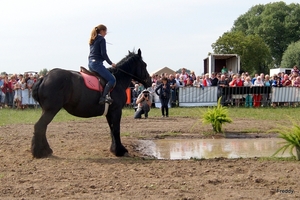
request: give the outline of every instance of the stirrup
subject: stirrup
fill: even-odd
[[[104,97],[100,97],[99,104],[101,104],[108,103],[109,105],[113,103],[113,98],[112,100],[110,96],[106,96],[106,98]]]

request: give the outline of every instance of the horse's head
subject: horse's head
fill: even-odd
[[[139,77],[140,77],[140,80],[137,81],[141,82],[145,87],[146,88],[151,87],[152,83],[151,82],[151,78],[147,70],[147,64],[143,61],[142,57],[141,53],[142,54],[140,49],[138,49],[138,53],[137,54],[139,59],[138,63],[139,67],[138,65],[136,69],[135,72],[136,70],[136,75],[134,76]]]
[[[121,68],[124,73],[124,70],[126,74],[131,75],[131,78],[141,83],[145,86],[145,88],[151,87],[151,78],[147,70],[147,65],[143,60],[141,55],[141,51],[142,50],[138,49],[138,53],[132,52],[129,51],[129,55],[118,63],[117,66],[120,70]]]

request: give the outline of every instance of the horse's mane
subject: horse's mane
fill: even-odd
[[[107,69],[112,73],[115,73],[113,72],[118,71],[118,68],[120,68],[124,70],[128,67],[132,65],[133,63],[142,59],[139,55],[134,52],[136,51],[130,52],[129,50],[129,54],[126,56],[120,61],[116,64],[116,68],[111,67]]]

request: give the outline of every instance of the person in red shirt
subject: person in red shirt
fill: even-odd
[[[285,87],[292,86],[292,81],[290,80],[288,75],[286,74],[284,74],[284,78],[282,82],[282,86]]]
[[[239,74],[235,75],[234,75],[232,80],[229,84],[229,87],[243,87],[243,85],[244,85],[242,80]],[[232,100],[233,98],[235,102],[235,105],[239,107],[240,101],[243,97],[241,94],[233,94],[232,96]]]

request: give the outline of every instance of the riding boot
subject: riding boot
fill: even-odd
[[[107,83],[105,87],[101,97],[100,96],[99,104],[103,104],[106,103],[111,104],[113,101],[114,100],[109,97],[111,96],[108,96],[109,91],[114,87],[112,86],[111,85]]]

